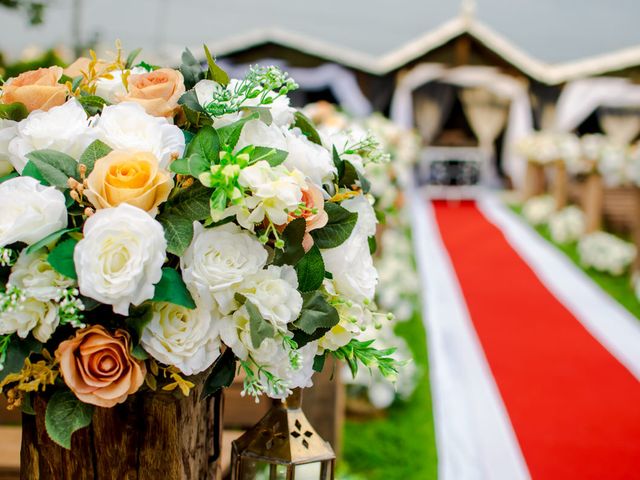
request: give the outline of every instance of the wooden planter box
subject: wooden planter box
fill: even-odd
[[[91,426],[73,434],[71,450],[65,450],[51,441],[45,431],[44,418],[46,403],[42,397],[36,397],[33,402],[37,416],[23,415],[21,462],[21,480],[109,480],[116,479],[139,480],[221,480],[220,468],[222,401],[222,395],[205,400],[200,399],[201,387],[193,390],[188,398],[178,399],[167,393],[144,393],[130,397],[126,402],[111,409],[96,408]]]

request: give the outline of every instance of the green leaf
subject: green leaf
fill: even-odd
[[[137,48],[133,50],[132,50],[127,57],[125,64],[125,69],[130,69],[133,67],[135,60],[142,50],[142,48]]]
[[[273,122],[273,118],[270,109],[266,107],[254,106],[248,106],[241,109],[245,111],[252,113],[256,112],[259,116],[259,118],[264,124],[271,125]]]
[[[162,276],[160,280],[155,286],[155,292],[152,301],[159,302],[167,302],[186,307],[190,309],[195,309],[196,305],[183,280],[179,272],[171,268],[166,267],[162,269]]]
[[[125,322],[133,336],[133,340],[132,344],[135,348],[139,342],[145,327],[153,319],[153,311],[149,303],[145,301],[142,305],[130,308],[129,315],[126,319]]]
[[[170,163],[169,167],[170,171],[182,175],[190,175],[189,162],[188,158],[180,158],[182,159],[177,159]]]
[[[225,145],[232,149],[236,146],[243,128],[248,121],[254,120],[259,118],[259,114],[255,112],[217,130],[220,141],[220,145]]]
[[[191,51],[187,48],[182,54],[182,63],[179,69],[183,76],[186,90],[190,90],[199,81],[204,78],[205,73],[202,69],[200,62],[194,57]]]
[[[190,157],[196,154],[209,161],[209,163],[217,163],[220,149],[220,139],[215,129],[210,126],[203,126],[200,130],[194,137],[188,146],[185,153],[184,157]]]
[[[0,178],[0,183],[2,183],[13,178],[20,176],[16,171],[12,171],[12,172]]]
[[[19,338],[16,334],[9,341],[6,352],[6,356],[3,369],[0,372],[0,381],[4,380],[6,376],[12,373],[17,373],[21,371],[24,365],[25,359],[28,358],[31,353],[40,353],[42,349],[42,344],[30,336],[24,339]]]
[[[272,338],[275,334],[275,328],[268,321],[263,318],[258,309],[251,301],[247,300],[245,302],[245,306],[249,314],[250,324],[250,333],[253,347],[257,349],[265,338]]]
[[[26,392],[23,396],[22,406],[21,411],[22,409],[22,413],[29,415],[36,415],[35,411],[33,407],[33,393],[31,392]]]
[[[321,372],[323,371],[326,360],[327,354],[327,350],[320,355],[316,355],[314,358],[313,367],[312,367],[315,372]]]
[[[294,114],[294,127],[298,127],[301,131],[310,141],[319,145],[322,145],[321,137],[310,119],[297,110]]]
[[[235,377],[236,361],[235,356],[230,348],[227,348],[224,352],[215,362],[211,371],[204,384],[202,395],[203,399],[208,397],[214,394],[223,388],[231,385]]]
[[[252,164],[256,163],[260,161],[266,161],[273,167],[277,166],[283,163],[288,156],[288,152],[281,150],[269,147],[260,146],[256,146],[250,156],[250,163]]]
[[[209,199],[213,190],[206,187],[195,181],[193,185],[185,189],[180,190],[176,195],[172,197],[165,203],[163,211],[157,218],[159,221],[167,217],[177,217],[185,219],[191,223],[194,221],[201,221],[205,219],[209,216]]]
[[[213,194],[211,195],[209,205],[213,217],[213,212],[222,212],[225,210],[227,203],[227,193],[221,188],[217,188],[219,189],[214,190]]]
[[[39,150],[28,153],[26,156],[40,172],[45,180],[51,185],[64,189],[68,189],[68,179],[77,177],[77,172],[78,162],[70,156],[61,152],[50,150]]]
[[[28,176],[36,179],[42,184],[46,186],[50,185],[44,178],[36,166],[30,161],[28,161],[24,168],[22,172],[22,176]]]
[[[178,104],[188,108],[194,111],[200,113],[205,111],[199,101],[195,90],[190,90],[183,94],[178,101]]]
[[[322,256],[319,249],[315,244],[312,247],[295,266],[299,284],[298,288],[300,292],[308,292],[316,290],[321,287],[325,274],[325,268]]]
[[[94,409],[93,405],[86,404],[80,401],[71,391],[65,390],[60,390],[53,394],[48,403],[46,408],[45,419],[45,424],[46,430],[50,438],[56,443],[66,449],[71,449],[71,438],[73,433],[80,429],[88,426],[91,422]]]
[[[321,249],[333,248],[340,245],[349,238],[357,222],[358,214],[355,212],[351,212],[336,204],[331,202],[325,202],[325,210],[329,217],[328,222],[323,228],[311,231],[311,234],[314,239],[314,243]]]
[[[308,335],[315,335],[320,329],[323,336],[325,333],[339,322],[339,315],[336,309],[327,302],[320,292],[316,291],[302,294],[303,298],[303,304],[300,316],[294,323],[294,325]]]
[[[106,100],[99,96],[95,95],[81,95],[78,99],[79,102],[84,109],[88,116],[93,116],[99,114],[105,106],[110,104]]]
[[[230,80],[228,74],[222,69],[217,65],[210,52],[207,46],[203,45],[209,69],[210,79],[217,82],[223,86],[227,86]]]
[[[188,247],[191,242],[194,233],[193,226],[193,221],[191,221],[178,215],[162,215],[156,218],[162,224],[167,242],[167,251],[180,257]]]
[[[80,231],[80,228],[65,228],[52,233],[35,243],[29,246],[25,249],[25,253],[28,254],[38,251],[38,250],[55,242],[67,233]]]
[[[47,257],[47,260],[55,270],[69,278],[77,279],[77,275],[73,256],[75,247],[78,241],[72,238],[69,238],[56,246]]]
[[[345,168],[345,163],[340,157],[334,145],[332,148],[332,157],[334,165],[336,166],[338,179],[340,179],[343,177]]]
[[[8,104],[0,104],[0,119],[4,119],[16,121],[20,121],[27,117],[29,113],[25,105],[19,102],[16,102]]]
[[[342,186],[349,188],[356,184],[359,177],[359,173],[355,167],[352,163],[348,161],[343,161],[344,167],[338,183],[341,187]]]
[[[294,265],[305,255],[304,249],[302,243],[306,228],[306,222],[304,218],[296,218],[287,225],[281,235],[282,240],[284,240],[284,246],[282,250],[276,249],[274,260],[274,265],[281,265],[285,264]]]
[[[146,360],[150,357],[149,355],[140,344],[138,344],[131,349],[131,355],[135,358],[139,360]]]
[[[377,248],[377,241],[375,235],[368,237],[368,241],[370,253],[373,255],[376,252]]]
[[[112,151],[111,147],[99,140],[95,140],[90,144],[80,157],[78,161],[79,164],[84,164],[87,168],[87,175],[92,172],[96,161],[101,158],[105,156]]]
[[[188,167],[190,175],[196,178],[202,173],[210,170],[211,162],[206,158],[197,153],[192,155],[188,159]]]

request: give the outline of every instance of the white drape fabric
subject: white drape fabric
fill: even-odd
[[[431,207],[413,187],[407,191],[413,226],[413,236],[423,288],[423,314],[427,335],[438,459],[438,479],[443,480],[528,480],[530,476],[505,408],[469,315],[456,275],[440,236],[436,220]]]
[[[480,147],[486,154],[487,161],[482,166],[482,177],[487,185],[499,185],[498,175],[495,163],[495,142],[500,133],[504,128],[508,117],[509,99],[498,95],[484,88],[474,87],[460,90],[460,97],[465,115],[471,128],[478,139]]]
[[[505,172],[511,177],[516,186],[523,185],[526,166],[524,160],[518,155],[513,147],[518,140],[531,134],[533,130],[533,123],[530,100],[525,84],[490,67],[474,66],[466,66],[448,69],[438,64],[422,63],[400,76],[391,104],[391,119],[406,128],[412,128],[414,116],[412,92],[419,87],[435,80],[465,88],[482,88],[510,101],[508,121],[505,134],[503,150],[503,164]]]
[[[638,110],[607,108],[600,108],[598,111],[598,118],[600,126],[606,135],[614,142],[623,145],[628,145],[637,137],[640,132],[640,113]]]
[[[329,63],[313,68],[301,68],[288,66],[280,60],[274,59],[265,59],[255,63],[262,65],[274,65],[278,66],[288,73],[300,86],[304,90],[314,91],[330,89],[337,101],[344,110],[358,117],[369,116],[373,111],[372,105],[363,93],[353,72],[339,65]],[[245,75],[249,68],[247,64],[238,65],[223,61],[219,61],[220,66],[232,77],[239,78]]]
[[[437,82],[432,82],[414,92],[415,114],[415,121],[419,132],[423,140],[427,145],[431,144],[439,132],[450,113],[453,104],[454,96],[454,87],[450,85]]]
[[[562,132],[569,132],[576,128],[599,107],[640,107],[640,85],[633,84],[629,80],[622,78],[599,77],[574,81],[565,86],[557,102],[555,128]]]

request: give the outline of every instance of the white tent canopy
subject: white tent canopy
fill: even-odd
[[[524,180],[524,167],[525,163],[514,151],[513,145],[520,139],[530,134],[533,130],[531,107],[526,85],[512,77],[501,73],[494,68],[468,66],[449,69],[437,64],[420,64],[400,78],[391,105],[391,119],[406,128],[414,127],[413,93],[416,89],[430,82],[436,81],[453,85],[464,88],[481,88],[510,101],[509,111],[503,149],[503,164],[505,172],[509,175],[516,186],[520,185]]]

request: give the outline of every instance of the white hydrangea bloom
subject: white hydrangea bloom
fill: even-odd
[[[634,245],[606,232],[594,232],[581,238],[578,245],[578,251],[580,256],[580,260],[583,266],[590,268],[616,276],[623,274],[635,259],[637,252]]]

